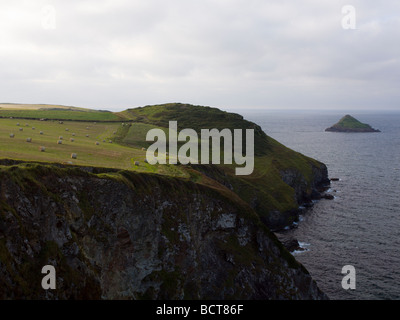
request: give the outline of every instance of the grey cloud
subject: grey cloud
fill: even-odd
[[[357,30],[343,30],[341,26],[341,8],[347,1],[273,1],[255,0],[131,1],[123,0],[75,1],[16,1],[9,5],[0,4],[0,71],[3,102],[53,103],[119,110],[131,106],[176,101],[224,107],[273,107],[291,108],[354,107],[375,107],[397,108],[399,95],[400,45],[398,41],[400,34],[399,3],[395,1],[353,1],[357,15]],[[51,2],[56,10],[56,30],[46,30],[41,27],[41,8]]]

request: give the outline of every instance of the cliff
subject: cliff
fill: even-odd
[[[9,165],[0,166],[0,298],[7,299],[234,299],[326,299],[303,266],[295,260],[261,221],[259,217],[249,205],[228,188],[222,189],[195,183],[190,180],[151,174],[46,165],[28,163],[14,164],[11,160]],[[41,287],[41,268],[47,264],[55,266],[57,273],[57,289],[45,291]],[[292,180],[297,178],[287,175],[286,179]]]
[[[379,132],[381,131],[373,128],[368,124],[366,124],[362,123],[350,115],[346,115],[340,119],[339,122],[328,128],[324,131],[331,132]]]
[[[237,176],[230,165],[191,165],[193,169],[212,179],[203,182],[218,187],[223,186],[234,192],[254,210],[271,230],[279,230],[298,220],[299,212],[298,207],[304,203],[311,203],[312,199],[319,198],[319,194],[329,183],[327,167],[322,163],[290,149],[264,133],[260,126],[245,119],[241,115],[227,112],[215,108],[176,103],[156,105],[126,110],[118,115],[136,123],[142,123],[162,127],[168,127],[168,121],[173,120],[178,122],[179,129],[192,128],[199,133],[202,128],[214,128],[221,130],[225,128],[234,129],[254,129],[254,141],[255,161],[254,172],[248,176]],[[121,142],[125,141],[130,147],[147,146],[138,143],[140,132],[135,131],[135,124],[118,137]],[[200,178],[197,182],[202,183],[204,179]]]

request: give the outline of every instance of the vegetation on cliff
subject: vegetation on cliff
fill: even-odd
[[[282,245],[247,204],[232,192],[222,193],[218,190],[184,179],[155,174],[137,173],[130,171],[90,172],[90,168],[22,163],[0,167],[0,299],[322,299],[326,298],[306,271]],[[41,286],[41,267],[50,264],[57,270],[55,290],[44,291]]]
[[[54,120],[41,118],[44,113],[37,113],[37,119],[22,120],[36,110],[20,110],[19,118],[11,117],[0,119],[0,269],[4,275],[0,280],[0,298],[66,298],[89,299],[93,298],[172,299],[314,299],[325,298],[307,272],[282,245],[270,230],[288,226],[298,218],[297,208],[302,202],[311,200],[328,181],[326,165],[287,148],[264,133],[260,127],[238,115],[212,108],[175,103],[132,109],[111,115],[123,120],[112,122],[108,113],[105,121],[93,119],[90,111],[51,107]],[[235,165],[151,165],[145,161],[147,147],[146,134],[150,129],[158,128],[168,133],[168,121],[178,121],[179,129],[192,128],[198,132],[202,129],[255,129],[255,164],[253,174],[246,176],[235,176]],[[44,293],[38,282],[41,278],[40,269],[46,263],[55,265],[59,273],[57,292]],[[68,113],[83,114],[86,118],[60,121],[58,116],[68,117]],[[55,143],[64,135],[63,144]],[[78,156],[71,160],[70,153]]]
[[[10,108],[10,111],[29,112],[29,116],[33,116],[35,111],[48,110],[63,116],[69,113],[72,117],[77,113],[86,115],[87,121],[56,121],[24,120],[13,118],[0,119],[0,158],[7,158],[32,161],[69,163],[75,165],[127,169],[139,172],[156,173],[176,177],[184,177],[203,184],[212,185],[216,188],[230,188],[253,208],[270,228],[277,229],[289,225],[297,219],[297,208],[303,202],[311,201],[312,197],[321,186],[328,182],[326,166],[321,163],[289,149],[265,134],[258,125],[244,119],[241,115],[225,112],[215,108],[176,103],[141,107],[113,114],[125,122],[90,121],[93,111],[85,112],[85,109],[57,108],[53,106],[46,108],[42,104],[39,110]],[[143,149],[152,144],[146,140],[146,134],[150,129],[159,128],[165,131],[168,136],[168,121],[178,121],[178,129],[191,128],[199,133],[202,128],[233,129],[254,129],[255,161],[255,169],[250,176],[235,176],[234,165],[195,165],[191,166],[163,165],[151,165],[145,162],[146,153]],[[62,144],[56,144],[60,136],[64,137]],[[41,146],[47,147],[45,152],[38,151]],[[77,155],[77,159],[71,159],[72,152]],[[25,142],[27,138],[33,139],[30,143]],[[13,138],[8,137],[10,133],[14,134]],[[37,113],[38,118],[43,115]]]

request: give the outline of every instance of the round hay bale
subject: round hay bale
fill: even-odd
[[[72,153],[71,156],[72,159],[77,159],[77,154],[76,153]]]
[[[23,131],[23,128],[19,128],[19,131]]]
[[[59,121],[59,124],[63,124],[63,121]]]
[[[109,140],[109,143],[113,143],[113,141],[111,140]]]
[[[59,136],[59,140],[63,140],[63,136]]]
[[[32,127],[32,130],[35,130],[35,127]]]
[[[43,131],[40,131],[40,135],[43,135]]]
[[[69,131],[68,127],[67,129],[66,127],[65,131]]]
[[[32,137],[31,139],[30,137],[25,140],[30,143],[31,141],[32,143]]]
[[[10,138],[14,138],[14,134],[12,132],[10,135]]]
[[[15,125],[20,126],[20,124],[18,123]]]
[[[58,144],[62,144],[62,140],[58,140],[57,143]]]
[[[29,127],[28,126],[30,125],[26,123],[25,126]]]
[[[97,141],[96,140],[95,145],[99,145],[99,142]]]
[[[40,152],[45,152],[45,150],[46,150],[44,146],[40,146],[39,149]]]
[[[86,137],[89,137],[88,133],[87,135],[86,133]]]
[[[148,160],[146,159],[143,161],[146,163],[148,163]]]
[[[139,161],[135,161],[134,165],[135,163],[135,166],[139,166]]]
[[[72,136],[75,136],[75,133],[72,133]]]
[[[74,142],[74,139],[72,138],[69,139],[71,140],[69,141]]]

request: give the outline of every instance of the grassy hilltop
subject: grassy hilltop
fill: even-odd
[[[12,159],[24,161],[35,161],[73,165],[121,169],[181,178],[211,187],[227,195],[234,193],[251,206],[266,224],[273,228],[279,228],[296,220],[296,210],[302,201],[309,201],[318,187],[327,180],[326,168],[322,163],[289,149],[265,134],[259,126],[244,119],[240,115],[226,112],[213,108],[176,103],[142,107],[115,113],[60,106],[36,106],[0,105],[0,159]],[[178,121],[178,129],[191,128],[200,133],[201,128],[255,129],[255,168],[250,176],[235,176],[235,165],[152,165],[145,163],[146,153],[143,149],[148,147],[152,142],[145,141],[146,133],[153,128],[160,128],[168,132],[168,121]],[[77,159],[71,159],[71,153],[77,153]],[[57,143],[61,135],[63,137],[62,144]],[[47,149],[43,152],[39,151],[41,146]],[[32,138],[31,142],[27,142],[27,138]]]

